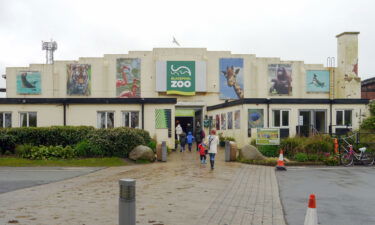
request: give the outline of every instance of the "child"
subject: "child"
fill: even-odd
[[[183,132],[180,136],[180,144],[181,148],[180,152],[184,152],[185,151],[186,139],[186,133]]]
[[[200,156],[201,164],[206,164],[206,157],[207,151],[204,144],[203,145],[202,143],[198,145],[199,151]]]
[[[193,137],[192,132],[188,132],[187,139],[188,146],[190,153],[192,149],[192,144],[194,140],[194,135]]]

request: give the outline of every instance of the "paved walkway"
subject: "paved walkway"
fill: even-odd
[[[77,225],[118,225],[118,180],[122,178],[134,178],[137,182],[137,224],[158,225],[204,225],[213,224],[217,225],[264,224],[285,225],[284,221],[278,191],[274,168],[270,167],[253,166],[236,163],[224,163],[222,151],[217,158],[217,164],[215,170],[211,171],[208,165],[200,165],[197,153],[181,153],[177,152],[170,155],[168,163],[158,163],[120,167],[107,168],[93,173],[63,181],[0,194],[0,224],[8,224],[12,223],[34,225]]]

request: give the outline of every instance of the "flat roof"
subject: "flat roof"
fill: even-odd
[[[359,32],[345,32],[341,33],[337,35],[336,34],[336,38],[337,38],[344,35],[357,35],[361,33]]]

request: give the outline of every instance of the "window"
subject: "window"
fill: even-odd
[[[287,110],[273,110],[273,126],[276,127],[288,127],[289,125],[289,111]]]
[[[352,124],[352,110],[337,110],[336,113],[336,125],[343,126],[351,126]]]
[[[137,111],[127,111],[123,112],[123,126],[127,127],[138,128],[139,128],[139,112]]]
[[[110,112],[102,111],[97,113],[98,117],[97,118],[97,127],[100,128],[113,128],[114,126],[114,112]]]
[[[20,115],[20,127],[36,127],[37,125],[37,113],[35,112],[21,112]]]
[[[11,117],[11,113],[9,112],[0,112],[0,128],[6,128],[11,127],[12,122]]]

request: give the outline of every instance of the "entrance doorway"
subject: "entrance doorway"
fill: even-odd
[[[202,127],[203,126],[202,121],[203,118],[202,107],[176,107],[175,116],[175,124],[179,123],[186,134],[190,131],[194,136],[196,128],[197,124]],[[187,125],[190,124],[190,126]]]
[[[326,133],[326,110],[300,110],[299,112],[299,116],[302,117],[303,122],[301,126],[297,126],[297,133],[301,135],[302,136],[309,136],[314,133]]]

